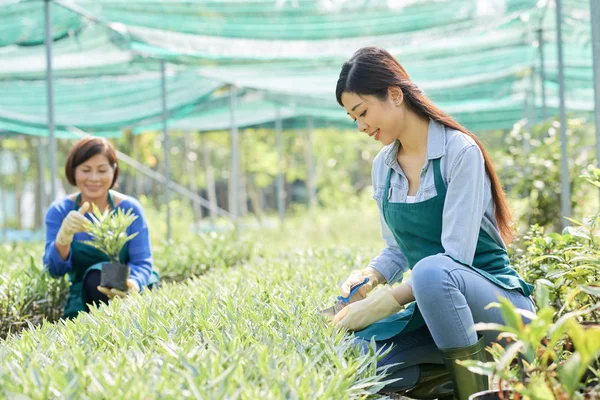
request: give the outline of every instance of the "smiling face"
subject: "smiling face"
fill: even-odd
[[[76,185],[81,192],[83,198],[87,200],[100,200],[104,199],[108,196],[108,192],[111,187],[114,177],[114,169],[105,155],[101,154],[96,154],[75,168],[75,181]]]
[[[359,131],[363,132],[376,140],[380,141],[384,145],[388,145],[394,142],[398,137],[403,128],[404,114],[405,113],[401,95],[398,91],[390,90],[390,92],[385,100],[381,100],[374,96],[370,95],[364,95],[360,96],[356,93],[344,92],[341,97],[341,101],[348,114],[357,124]]]

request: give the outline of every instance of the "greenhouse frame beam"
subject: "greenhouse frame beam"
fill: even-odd
[[[45,22],[45,38],[46,60],[47,106],[48,121],[49,141],[49,148],[48,150],[49,156],[51,187],[51,203],[56,199],[56,184],[57,176],[56,153],[55,118],[53,84],[52,53],[52,45],[53,39],[52,35],[51,6],[51,0],[44,0]]]
[[[164,175],[166,179],[165,195],[166,211],[167,235],[167,240],[170,240],[172,236],[171,227],[170,191],[169,187],[171,179],[170,176],[170,162],[169,158],[170,148],[170,143],[167,125],[168,116],[166,84],[166,69],[165,60],[160,60],[161,72],[161,99],[162,117],[163,141],[165,162],[164,169]]]
[[[277,191],[277,207],[281,226],[283,225],[285,218],[285,203],[284,184],[285,184],[283,168],[283,154],[282,131],[282,120],[280,107],[276,107],[276,144],[278,157],[277,170],[277,179],[276,183]]]
[[[547,104],[546,100],[545,79],[546,81],[545,72],[544,50],[543,48],[544,44],[543,33],[543,29],[541,28],[537,30],[538,36],[539,55],[540,69],[540,79],[541,83],[540,84],[542,104],[542,121],[545,121],[547,117]]]
[[[592,59],[593,63],[592,67],[593,71],[594,99],[595,128],[596,150],[597,163],[600,163],[600,27],[592,21],[600,21],[600,0],[590,0],[590,19],[591,27],[592,49]],[[600,164],[596,165],[600,168]]]
[[[308,184],[309,208],[313,209],[317,206],[316,187],[316,181],[314,159],[313,145],[312,141],[313,129],[313,119],[309,116],[307,119],[307,129],[306,136],[307,134],[306,153],[306,159],[308,171]]]
[[[44,141],[43,137],[38,137],[37,143],[38,151],[38,164],[39,184],[40,198],[36,200],[39,201],[41,213],[40,214],[40,225],[43,229],[45,226],[45,219],[43,210],[48,206],[47,200],[47,196],[45,180],[45,162]]]
[[[229,197],[231,202],[229,211],[232,217],[236,233],[236,236],[239,232],[239,213],[240,209],[239,204],[239,172],[240,168],[239,151],[239,133],[236,121],[237,95],[238,90],[236,86],[232,85],[230,87],[230,124],[231,146],[231,193]]]
[[[559,108],[560,130],[561,156],[561,203],[562,223],[564,228],[570,225],[569,221],[565,218],[571,218],[571,196],[569,172],[566,127],[565,87],[564,78],[563,48],[562,35],[562,9],[561,0],[555,0],[556,4],[556,32],[557,40],[558,72],[559,94]]]

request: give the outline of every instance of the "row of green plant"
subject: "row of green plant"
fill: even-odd
[[[42,263],[43,246],[39,243],[31,244],[20,243],[0,245],[0,338],[4,337],[10,332],[17,332],[30,325],[37,325],[44,319],[54,321],[60,318],[69,287],[68,277],[53,279],[44,270]],[[180,280],[202,274],[212,268],[227,268],[248,260],[253,252],[252,242],[248,240],[236,240],[231,232],[222,234],[199,234],[191,235],[185,240],[158,243],[153,246],[154,265],[158,269],[163,281]]]
[[[499,303],[490,305],[501,309],[505,324],[478,324],[477,329],[499,331],[501,338],[507,340],[508,346],[495,345],[490,349],[494,362],[465,362],[472,371],[492,377],[498,384],[496,398],[538,400],[600,398],[600,212],[581,221],[570,219],[572,225],[562,233],[545,233],[542,227],[534,225],[522,239],[512,246],[512,263],[529,282],[535,282],[536,287],[535,294],[538,311],[536,316],[526,311],[517,309],[505,299],[500,299]],[[588,183],[588,191],[600,187],[600,169],[588,168],[588,173],[581,178]],[[523,324],[522,317],[533,321],[529,324]]]
[[[320,310],[331,303],[337,293],[334,285],[323,285],[323,282],[336,282],[351,270],[363,266],[369,254],[362,255],[350,250],[320,250],[309,252],[291,252],[280,257],[256,258],[250,263],[231,269],[216,268],[201,276],[187,281],[167,284],[160,290],[130,297],[93,310],[73,321],[48,323],[0,343],[0,398],[45,399],[49,398],[82,399],[117,398],[140,399],[174,398],[291,399],[333,399],[364,398],[381,390],[384,371],[376,369],[376,356],[373,351],[363,355],[353,344],[353,340],[330,326]]]

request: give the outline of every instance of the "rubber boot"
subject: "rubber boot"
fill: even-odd
[[[418,381],[413,388],[410,389],[403,393],[404,396],[414,399],[438,399],[447,397],[452,398],[454,385],[449,371],[444,365],[436,364],[419,364],[420,372],[420,376]]]
[[[471,372],[463,366],[457,364],[456,361],[475,360],[484,362],[488,360],[485,353],[485,346],[483,336],[475,344],[468,347],[440,350],[446,366],[451,374],[454,385],[454,395],[457,400],[468,400],[470,395],[477,392],[487,390],[489,386],[487,376],[476,374]]]

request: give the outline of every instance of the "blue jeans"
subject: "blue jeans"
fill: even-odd
[[[535,307],[532,299],[523,295],[520,291],[504,289],[491,282],[473,270],[454,261],[447,256],[435,255],[424,259],[415,265],[409,282],[418,306],[427,325],[415,331],[399,335],[386,341],[377,342],[377,350],[391,347],[391,351],[378,362],[379,366],[401,363],[388,369],[389,379],[403,378],[385,389],[399,391],[410,388],[418,381],[420,374],[418,364],[444,364],[439,349],[461,348],[475,344],[479,338],[472,326],[476,323],[504,323],[499,308],[484,309],[489,303],[497,302],[499,297],[505,297],[518,308],[535,312]],[[486,345],[497,341],[498,332],[490,331],[483,331],[478,333],[485,338]]]

